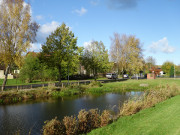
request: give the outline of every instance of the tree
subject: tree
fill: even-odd
[[[178,66],[175,66],[175,74],[176,76],[180,76],[180,65],[176,65]]]
[[[77,42],[77,38],[75,38],[73,32],[69,30],[69,26],[68,28],[64,23],[60,26],[53,32],[47,37],[46,42],[43,46],[42,44],[42,54],[41,54],[44,58],[45,62],[50,66],[55,67],[58,69],[59,75],[59,82],[61,83],[62,68],[65,61],[70,63],[72,61],[71,57],[77,54],[77,48],[78,48],[76,44]]]
[[[174,77],[174,66],[171,66],[169,73],[169,77]]]
[[[127,57],[126,52],[127,52],[126,50],[127,48],[125,46],[126,35],[124,35],[120,36],[118,33],[114,33],[114,38],[111,38],[111,47],[110,51],[111,61],[114,61],[112,62],[116,63],[118,71],[118,73],[119,75],[121,72],[122,76],[125,70],[127,65],[126,61]]]
[[[25,58],[23,65],[20,71],[20,79],[22,80],[26,80],[27,83],[30,83],[34,80],[38,78],[39,78],[40,69],[41,65],[40,67],[40,62],[37,56],[36,56],[31,53],[29,53]]]
[[[155,58],[152,57],[152,56],[149,56],[148,58],[147,56],[146,63],[147,66],[149,70],[150,69],[156,65],[156,61]]]
[[[140,44],[140,40],[138,39],[134,36],[129,36],[128,39],[126,46],[127,54],[128,58],[127,56],[128,59],[126,59],[127,64],[127,68],[126,70],[129,74],[130,76],[135,74],[139,74],[141,70],[143,70],[144,65],[144,61],[142,53],[142,49]]]
[[[167,61],[163,63],[162,67],[161,67],[163,71],[168,75],[166,76],[170,76],[170,71],[172,66],[174,66],[174,63],[169,61]]]
[[[110,52],[111,60],[112,61],[117,64],[118,74],[122,74],[122,77],[125,71],[129,73],[129,75],[136,74],[134,73],[139,73],[140,69],[141,71],[143,67],[143,65],[142,48],[141,47],[139,39],[138,40],[135,36],[119,35],[118,33],[114,33],[114,38],[111,38],[111,48]]]
[[[111,63],[109,61],[108,55],[108,51],[106,50],[104,45],[102,41],[98,42],[99,41],[92,41],[90,45],[86,48],[85,47],[84,53],[82,58],[82,62],[85,67],[85,69],[93,74],[95,81],[97,77],[97,73],[102,72],[100,73],[104,72],[107,72],[110,68]]]
[[[36,23],[31,21],[30,9],[30,5],[28,4],[24,4],[24,0],[2,0],[2,2],[0,10],[0,20],[1,18],[0,25],[0,47],[1,53],[0,51],[1,58],[0,56],[0,61],[4,63],[6,67],[5,76],[5,78],[2,87],[2,91],[3,91],[6,84],[9,69],[12,63],[14,63],[18,66],[20,67],[22,63],[22,54],[30,47],[30,43],[34,41],[35,41],[35,39],[36,33],[39,27]]]

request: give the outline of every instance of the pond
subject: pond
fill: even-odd
[[[62,120],[64,116],[68,116],[75,115],[77,116],[78,112],[82,109],[86,109],[86,110],[98,108],[100,110],[106,110],[104,109],[112,110],[115,112],[119,111],[118,110],[118,106],[122,104],[122,103],[130,98],[137,97],[138,97],[143,93],[141,92],[128,92],[124,93],[109,93],[101,95],[92,95],[76,96],[56,99],[52,99],[52,98],[43,100],[23,103],[11,105],[8,105],[0,106],[0,135],[7,134],[13,134],[19,131],[21,135],[22,134],[27,134],[30,130],[32,135],[37,135],[41,134],[41,130],[43,125],[44,125],[44,121],[53,119],[57,116],[59,120]]]

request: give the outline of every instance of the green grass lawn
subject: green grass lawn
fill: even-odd
[[[49,83],[47,82],[43,82],[36,80],[35,80],[31,83],[25,83],[25,81],[22,81],[18,79],[8,79],[6,85],[7,86],[21,85],[35,84]],[[3,81],[3,79],[0,79],[0,85],[2,85]]]
[[[35,80],[31,83],[25,83],[25,81],[22,81],[18,79],[9,79],[8,78],[6,86],[7,85],[8,86],[12,85],[10,86],[15,85],[24,85],[33,84],[37,84],[48,83],[48,81],[44,82],[43,82],[39,80]],[[105,80],[108,78],[99,78],[96,80]],[[0,79],[0,85],[4,84],[3,83],[3,79]],[[69,82],[75,82],[80,80],[69,80]],[[62,82],[68,82],[68,80],[62,80]],[[57,81],[50,81],[53,82],[59,82]],[[90,80],[95,80],[93,79],[87,79]]]
[[[49,83],[50,81],[48,82],[49,81],[43,82],[39,80],[35,80],[31,83],[27,83],[24,81],[22,81],[18,79],[9,79],[8,78],[6,86],[7,85],[8,86],[12,85],[10,86],[15,85],[25,85],[32,84],[36,84]],[[0,85],[2,85],[3,81],[3,79],[0,79]],[[62,80],[62,82],[69,82],[66,80]],[[70,82],[73,82],[78,80],[70,80]],[[51,81],[52,82],[59,82],[57,81]]]
[[[117,92],[136,91],[143,91],[151,88],[155,88],[162,85],[162,86],[167,85],[175,85],[180,86],[180,79],[159,79],[151,80],[143,79],[141,80],[130,80],[118,82],[106,83],[104,83],[102,87],[98,87],[92,88],[89,89],[90,92],[111,92],[115,91],[113,92],[119,91]],[[148,87],[143,87],[139,85],[142,84],[148,84]]]
[[[143,110],[138,113],[131,116],[122,117],[120,118],[115,122],[105,127],[97,129],[92,131],[89,135],[180,135],[180,96],[177,96],[158,104],[154,107]]]

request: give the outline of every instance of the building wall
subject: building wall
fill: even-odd
[[[4,71],[5,70],[0,70],[0,79],[4,79],[5,78]],[[9,74],[8,75],[8,79],[13,79],[13,75]]]
[[[4,77],[4,70],[0,70],[0,79],[4,79],[5,75]]]
[[[147,75],[147,79],[155,79],[156,78],[156,74],[152,73],[148,73]]]
[[[20,72],[20,70],[14,70],[14,74],[19,74]]]

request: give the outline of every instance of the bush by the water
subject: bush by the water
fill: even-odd
[[[92,109],[88,111],[84,110],[81,110],[79,113],[77,118],[74,116],[65,116],[62,122],[61,122],[58,120],[56,118],[50,121],[46,121],[45,125],[43,127],[43,134],[46,135],[57,135],[57,133],[61,134],[72,135],[81,134],[85,134],[89,132],[94,129],[104,126],[112,122],[112,116],[108,110],[104,110],[100,116],[100,111],[97,109]]]
[[[79,133],[81,134],[89,132],[93,129],[100,127],[100,111],[97,109],[92,109],[88,111],[87,111],[83,109],[83,110],[80,111],[78,117],[79,126],[78,130],[79,128]]]
[[[46,121],[44,126],[43,127],[43,134],[46,135],[65,135],[65,131],[66,131],[64,124],[62,124],[58,119],[57,121],[57,117],[55,117],[55,118],[49,121]]]
[[[65,125],[66,130],[66,134],[69,135],[74,135],[78,134],[78,122],[75,116],[70,116],[72,117],[66,116],[65,116],[63,120],[63,124]]]
[[[91,87],[96,87],[94,86],[101,87],[103,86],[101,82],[97,81],[93,81],[88,85]]]
[[[134,114],[140,111],[140,110],[148,108],[154,106],[154,105],[167,99],[180,94],[180,88],[179,88],[175,85],[171,86],[168,85],[164,86],[159,86],[157,89],[159,90],[150,90],[146,92],[145,93],[143,98],[139,100],[134,101],[130,100],[124,103],[122,107],[120,109],[120,116],[125,116]]]
[[[16,103],[24,100],[33,99],[43,98],[48,97],[50,96],[52,91],[46,90],[45,90],[42,88],[41,88],[37,90],[17,90],[7,91],[1,92],[0,97],[0,104],[7,104]]]

